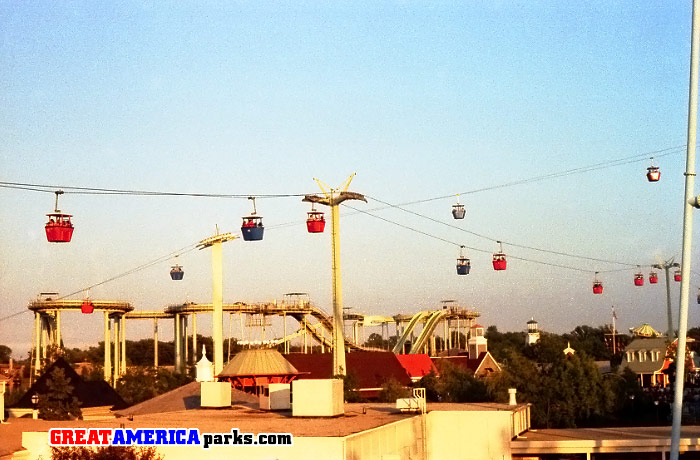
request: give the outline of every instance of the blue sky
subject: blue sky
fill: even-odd
[[[334,186],[356,171],[352,189],[387,202],[400,203],[457,193],[685,144],[686,135],[690,17],[690,2],[412,2],[34,2],[0,2],[0,177],[2,181],[128,189],[247,194],[316,192],[315,176]],[[438,306],[441,299],[453,298],[482,312],[484,323],[506,330],[521,330],[532,316],[547,330],[562,332],[581,324],[599,325],[609,321],[610,305],[615,304],[623,329],[644,321],[665,330],[663,285],[633,288],[632,270],[605,275],[605,295],[594,297],[589,290],[593,271],[620,267],[505,247],[507,254],[580,267],[590,274],[511,260],[505,274],[492,271],[488,253],[470,253],[474,268],[467,278],[455,275],[456,246],[344,209],[341,223],[344,303],[367,314],[409,313]],[[410,206],[410,210],[504,241],[645,265],[680,254],[684,153],[680,150],[659,160],[663,180],[653,185],[644,180],[645,161],[464,196],[468,211],[465,221],[450,220],[451,198]],[[6,230],[0,241],[0,317],[21,310],[39,291],[73,292],[209,236],[217,223],[223,231],[236,231],[250,208],[248,200],[156,197],[64,195],[61,208],[75,215],[75,241],[65,246],[47,244],[43,232],[44,214],[53,208],[52,195],[0,188]],[[330,311],[330,235],[308,235],[302,222],[308,206],[296,198],[257,200],[268,229],[263,243],[232,242],[226,246],[225,300],[268,301],[291,291],[308,291],[316,304]],[[170,261],[92,290],[92,297],[127,299],[139,309],[156,309],[186,300],[210,300],[209,254],[194,251],[180,258],[187,271],[183,283],[172,283],[167,275]],[[376,214],[453,242],[493,252],[496,244],[395,209]],[[31,328],[31,314],[0,322],[0,341],[18,350],[27,346]],[[63,333],[69,345],[97,342],[101,327],[98,318],[75,317]],[[147,325],[130,327],[134,338],[147,334]],[[369,210],[380,206],[373,199],[353,206]],[[697,306],[691,306],[690,327],[698,324]]]

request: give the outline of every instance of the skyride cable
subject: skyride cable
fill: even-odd
[[[221,194],[186,192],[137,190],[75,186],[55,185],[0,181],[0,188],[8,188],[50,193],[58,189],[74,194],[130,195],[135,196],[163,196],[186,197],[225,198],[246,199],[252,196],[259,198],[278,198],[303,197],[309,193],[273,194]],[[642,153],[557,172],[549,173],[537,176],[494,185],[459,193],[459,195],[466,195],[490,190],[535,182],[552,178],[560,177],[613,167],[647,160],[650,155],[659,158],[683,151],[687,147],[683,144],[676,146]],[[458,194],[451,194],[398,204],[404,206],[449,198],[453,197]]]
[[[395,205],[367,195],[364,196],[387,206],[382,209],[390,208],[394,208],[422,218],[478,237],[493,242],[501,242],[510,246],[546,253],[574,258],[607,263],[623,265],[634,267],[638,266],[638,264],[591,257],[540,248],[510,242],[505,240],[501,240],[471,231],[453,224],[438,220],[433,218],[404,208],[400,205]],[[379,209],[375,208],[372,211]]]
[[[464,245],[423,231],[385,218],[364,210],[358,209],[346,204],[342,205],[346,207],[386,222],[417,233],[454,245],[458,247],[463,247],[478,252],[483,253],[492,254],[492,251],[485,250]],[[551,263],[528,258],[520,257],[509,255],[510,258],[539,264],[553,267],[562,268],[575,271],[589,273],[593,273],[596,271],[571,266]],[[602,273],[604,272],[599,270],[598,273]],[[627,268],[623,270],[630,270]]]
[[[166,261],[176,255],[181,255],[192,251],[198,247],[196,243],[184,247],[180,249],[159,257],[153,260],[102,281],[80,289],[53,300],[62,300],[83,292],[89,291],[91,289],[108,283],[154,266]],[[14,317],[29,311],[29,310],[24,309],[17,312],[0,318],[0,322]]]

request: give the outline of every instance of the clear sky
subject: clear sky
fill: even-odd
[[[351,204],[366,211],[382,206],[376,199],[396,204],[459,193],[676,146],[686,142],[691,2],[501,2],[315,2],[21,2],[0,0],[0,181],[136,190],[244,194],[292,194],[316,192],[315,176],[335,187],[356,171],[351,190],[367,194],[369,203]],[[685,150],[677,149],[658,159],[663,179],[652,185],[644,179],[648,160],[461,196],[469,211],[463,221],[451,220],[452,197],[405,207],[434,221],[391,208],[372,213],[448,241],[442,241],[345,208],[341,220],[344,302],[356,312],[386,315],[436,308],[442,299],[455,299],[482,312],[482,324],[520,331],[533,316],[545,330],[565,332],[580,324],[600,325],[610,321],[610,306],[615,304],[621,330],[647,321],[659,330],[666,330],[664,284],[634,288],[633,269],[601,275],[606,287],[602,296],[591,294],[592,272],[625,267],[504,246],[508,255],[577,267],[583,272],[510,259],[507,272],[494,272],[489,261],[496,244],[440,222],[513,243],[642,265],[645,275],[656,260],[680,255]],[[241,217],[252,210],[246,199],[79,195],[66,193],[59,207],[75,215],[74,241],[67,245],[47,244],[42,226],[54,203],[52,194],[0,188],[4,229],[0,241],[0,317],[20,311],[42,290],[68,294],[211,236],[217,223],[222,231],[239,232]],[[273,300],[290,291],[305,291],[324,310],[331,310],[330,234],[309,235],[303,223],[308,206],[297,197],[257,200],[267,228],[263,242],[234,241],[225,245],[225,301]],[[186,273],[183,282],[172,282],[167,274],[172,260],[89,291],[92,298],[128,300],[138,309],[152,310],[183,301],[211,301],[209,252],[196,250],[179,257]],[[64,339],[69,347],[96,343],[101,335],[101,319],[75,314],[64,320]],[[0,322],[0,342],[24,353],[30,344],[32,317],[29,313]],[[457,243],[488,251],[469,251],[473,267],[470,276],[456,276]],[[147,336],[150,325],[129,325],[130,339]],[[690,326],[698,326],[700,306],[692,302]],[[673,283],[673,297],[676,308],[679,283]]]

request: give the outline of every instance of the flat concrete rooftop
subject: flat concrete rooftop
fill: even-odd
[[[128,419],[129,409],[125,409],[119,412],[125,416],[101,420],[83,420],[54,422],[24,418],[10,418],[6,424],[0,425],[0,457],[21,449],[21,432],[41,432],[56,427],[118,428],[122,426],[126,428],[197,428],[202,432],[229,432],[233,427],[248,433],[273,432],[290,433],[296,437],[341,437],[371,429],[409,417],[416,414],[398,412],[393,403],[359,403],[345,404],[345,415],[331,418],[308,418],[292,417],[291,411],[268,412],[257,409],[257,405],[249,402],[240,402],[225,409],[198,409],[151,413],[134,414],[132,422]],[[428,411],[512,411],[513,407],[505,404],[489,403],[458,404],[448,403],[428,403]]]
[[[656,426],[654,427],[619,427],[597,428],[551,429],[530,430],[511,442],[512,453],[523,455],[529,454],[570,453],[653,452],[669,451],[670,446],[671,426]],[[700,451],[700,426],[683,426],[681,433],[681,451]]]

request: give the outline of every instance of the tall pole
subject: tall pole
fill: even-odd
[[[332,268],[332,274],[333,288],[332,292],[333,300],[333,375],[346,375],[345,350],[345,341],[343,327],[343,316],[342,293],[340,263],[339,213],[338,206],[346,200],[357,200],[366,201],[365,197],[358,193],[347,191],[355,174],[353,174],[337,189],[330,188],[317,179],[315,180],[323,193],[323,197],[315,195],[306,195],[302,201],[323,204],[329,206],[331,211]]]
[[[111,379],[111,334],[110,327],[109,312],[105,310],[104,315],[104,362],[103,364],[104,380],[109,383]]]
[[[119,376],[120,370],[120,324],[118,316],[115,316],[113,320],[114,336],[114,357],[113,364],[114,370],[112,376],[113,386],[117,387],[116,386],[117,380]]]
[[[670,268],[669,264],[665,264],[663,268],[664,268],[665,272],[666,292],[667,302],[667,334],[668,340],[673,340],[674,332],[673,322],[672,317],[671,296],[670,287],[670,276],[669,272]]]
[[[343,317],[340,260],[339,215],[338,204],[331,204],[331,217],[332,231],[331,235],[332,243],[332,267],[333,289],[332,293],[333,299],[334,324],[333,331],[333,375],[346,375],[345,353],[342,315]]]
[[[667,334],[668,340],[672,340],[675,335],[674,330],[672,315],[670,274],[669,272],[671,268],[675,268],[680,267],[678,263],[673,262],[673,259],[667,261],[662,264],[656,264],[652,265],[652,268],[663,269],[665,273],[666,289],[667,311]]]
[[[62,348],[62,343],[61,322],[61,312],[60,310],[56,310],[55,314],[56,326],[56,343],[58,348]]]
[[[198,360],[197,333],[197,317],[196,313],[192,313],[192,326],[193,348],[193,354],[194,356],[193,363],[196,364]]]
[[[612,314],[612,324],[613,328],[612,333],[613,355],[617,354],[616,353],[616,316],[614,311],[614,307],[613,305]]]
[[[684,218],[681,269],[681,286],[678,337],[676,359],[676,376],[674,390],[673,417],[671,447],[671,460],[678,460],[679,456],[683,394],[684,388],[686,340],[687,330],[692,240],[693,206],[696,202],[694,189],[695,173],[695,157],[697,122],[698,74],[698,63],[700,39],[700,15],[698,9],[697,0],[693,0],[690,76],[686,169],[685,176]]]
[[[39,312],[35,312],[35,320],[34,324],[35,332],[35,347],[34,351],[35,355],[34,370],[34,375],[38,376],[41,369],[40,351],[41,331],[41,321]]]
[[[223,234],[219,234],[217,226],[217,234],[198,243],[199,250],[212,247],[212,301],[213,309],[212,326],[214,369],[214,376],[218,375],[223,370],[223,266],[222,243],[238,237],[230,233]]]
[[[174,341],[174,372],[179,374],[181,369],[181,333],[180,329],[181,327],[180,314],[175,312],[174,319],[174,329],[173,333]]]
[[[154,367],[157,374],[158,368],[158,319],[154,317]]]
[[[121,364],[120,375],[124,375],[126,372],[126,330],[125,332],[126,318],[122,313],[121,318],[121,359]]]
[[[212,329],[214,353],[213,355],[214,363],[214,375],[218,375],[223,370],[223,272],[222,249],[222,244],[219,240],[212,245],[212,287],[213,309],[213,322]]]

